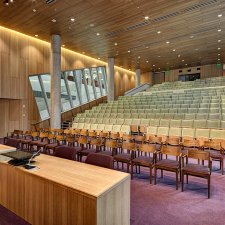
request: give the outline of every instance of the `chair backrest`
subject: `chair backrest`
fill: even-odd
[[[145,136],[137,135],[135,135],[134,138],[135,142],[144,142],[145,140]]]
[[[186,147],[199,147],[200,146],[199,141],[200,140],[196,140],[192,139],[194,140],[188,139],[183,139],[183,146]]]
[[[84,129],[82,129],[80,133],[81,136],[87,136],[88,134],[88,130]]]
[[[149,142],[149,143],[160,144],[162,143],[162,137],[157,137],[150,135],[148,136],[147,136],[146,140],[150,141]]]
[[[93,131],[89,131],[88,134],[89,137],[96,137],[97,136],[97,132]]]
[[[84,145],[85,143],[86,145],[88,141],[87,138],[87,137],[82,136],[78,138],[78,143]]]
[[[154,144],[140,144],[139,147],[139,151],[141,151],[147,153],[156,153],[157,149],[156,150],[156,145]]]
[[[102,143],[101,139],[96,138],[92,138],[90,142],[90,145],[98,147],[102,145]]]
[[[123,149],[134,151],[137,150],[136,145],[134,142],[123,142],[122,146],[122,150]]]
[[[54,156],[67,159],[71,160],[75,160],[76,158],[76,149],[72,147],[64,146],[59,146],[57,147],[56,147],[54,152]]]
[[[132,141],[133,140],[133,136],[128,134],[123,134],[122,137],[123,140],[126,141]]]
[[[111,149],[117,148],[117,141],[115,140],[106,140],[105,146],[109,148],[113,148]]]
[[[169,137],[166,139],[166,143],[170,145],[177,146],[180,144],[180,138],[178,137]]]
[[[210,153],[206,151],[191,149],[189,149],[187,154],[188,158],[196,159],[201,160],[208,160],[209,162],[210,158]]]
[[[85,163],[93,165],[102,167],[112,169],[113,167],[113,157],[108,155],[105,155],[96,153],[92,153],[88,155],[85,161]]]
[[[178,146],[164,146],[166,145],[162,146],[161,150],[161,154],[169,155],[174,156],[181,156],[181,148]]]
[[[207,148],[220,151],[221,149],[221,141],[219,140],[213,140],[209,141],[205,141],[203,145],[204,145],[204,148]]]

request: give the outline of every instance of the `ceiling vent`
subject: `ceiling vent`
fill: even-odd
[[[57,0],[46,0],[44,1],[48,4],[51,4],[55,2]]]

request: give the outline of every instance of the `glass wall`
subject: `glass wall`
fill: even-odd
[[[67,71],[62,72],[61,77],[61,106],[62,112],[67,111],[86,103],[102,97],[107,95],[107,88],[106,71],[105,67],[93,67],[89,68]],[[33,75],[29,76],[29,78],[31,85],[39,111],[42,120],[49,118],[50,114],[51,83],[50,74],[41,74],[39,75]]]

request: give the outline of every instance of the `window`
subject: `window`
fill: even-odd
[[[46,102],[45,96],[41,86],[40,81],[38,76],[30,76],[29,78],[31,85],[35,98],[40,115],[42,120],[49,118],[49,114],[48,109]]]
[[[66,83],[64,79],[64,74],[62,74],[61,77],[61,98],[62,110],[63,112],[71,109],[72,107],[70,101],[70,97],[68,93],[68,89],[66,85]]]
[[[68,71],[62,72],[61,79],[61,106],[62,112],[64,112],[78,106],[86,103],[102,96],[107,96],[107,83],[106,78],[105,67],[97,67],[95,68],[88,68]],[[50,74],[42,74],[40,75],[31,75],[29,78],[31,85],[35,98],[40,115],[42,120],[50,118],[50,110],[51,86],[51,78]]]
[[[72,103],[72,107],[75,107],[80,105],[79,97],[78,94],[76,85],[74,76],[73,71],[68,71],[70,72],[65,72],[64,74],[65,78],[65,82],[67,83],[69,94],[70,92]]]
[[[51,86],[50,79],[51,81],[50,76],[50,74],[47,74],[39,76],[43,86],[44,90],[43,90],[45,93],[47,98],[47,102],[49,110],[49,112],[51,107],[50,100]]]
[[[97,71],[97,69],[96,68],[92,68],[91,71],[91,73],[94,85],[96,96],[96,98],[100,98],[102,96],[101,91],[101,87],[98,76]]]
[[[77,85],[78,91],[80,94],[81,99],[81,103],[83,104],[88,102],[86,89],[85,80],[83,78],[82,70],[76,70],[75,72],[75,76]]]
[[[90,72],[90,70],[88,69],[84,69],[83,72],[87,86],[87,88],[89,95],[89,100],[91,101],[95,99],[95,96],[93,83],[92,78]]]
[[[105,96],[107,95],[107,88],[106,84],[107,82],[105,74],[105,69],[104,67],[101,67],[97,68],[98,75],[100,83],[102,90],[102,95]]]

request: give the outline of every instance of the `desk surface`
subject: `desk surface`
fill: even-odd
[[[45,155],[41,155],[35,158],[36,163],[34,164],[41,169],[35,170],[26,170],[21,167],[19,168],[26,172],[34,175],[57,183],[75,190],[86,194],[94,197],[98,197],[115,186],[129,177],[130,175],[125,173],[113,170],[82,163],[75,161],[68,160],[52,156]]]
[[[14,147],[9,146],[0,144],[0,154],[9,152],[14,151],[16,151],[16,148]]]

